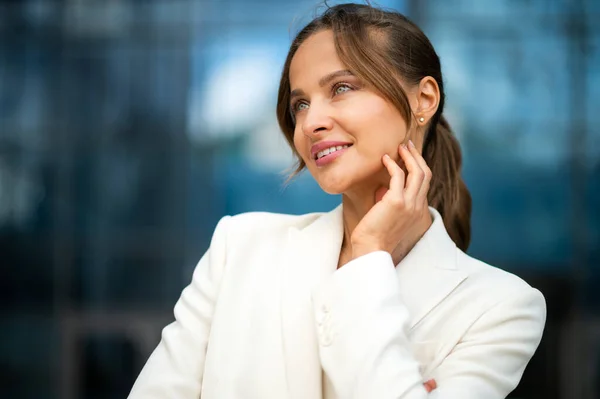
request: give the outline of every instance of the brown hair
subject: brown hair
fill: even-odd
[[[398,80],[389,78],[395,76],[409,84],[417,84],[426,76],[434,77],[439,87],[440,99],[438,108],[430,122],[424,138],[423,156],[433,174],[428,197],[429,205],[438,210],[442,216],[449,235],[460,249],[466,252],[470,239],[471,196],[461,176],[462,157],[459,144],[442,114],[445,99],[440,60],[428,38],[417,26],[400,13],[382,10],[369,5],[341,4],[326,9],[324,13],[313,20],[298,33],[291,45],[283,70],[278,93],[277,116],[281,130],[298,159],[297,173],[304,169],[305,165],[295,149],[293,141],[295,123],[289,109],[290,91],[289,70],[292,58],[301,44],[311,35],[321,30],[332,30],[337,53],[341,60],[353,73],[380,93],[400,111],[410,127],[413,118],[408,99]]]

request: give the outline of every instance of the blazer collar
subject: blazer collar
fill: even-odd
[[[321,372],[311,296],[312,289],[326,277],[336,271],[343,237],[342,204],[330,212],[316,215],[305,227],[294,226],[289,229],[285,257],[282,261],[281,312],[283,339],[283,346],[290,397],[296,398],[321,397]],[[457,248],[447,233],[440,215],[436,209],[429,207],[434,222],[418,243],[396,267],[400,294],[411,316],[410,329],[414,328],[423,318],[467,277],[466,273],[458,269],[456,260]]]
[[[429,207],[433,222],[431,226],[413,248],[396,267],[401,296],[410,314],[410,329],[414,328],[419,322],[463,281],[468,277],[467,273],[458,267],[457,258],[458,249],[448,234],[444,225],[442,217],[436,209]]]

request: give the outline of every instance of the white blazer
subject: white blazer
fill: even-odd
[[[473,259],[457,248],[446,232],[440,214],[432,207],[433,224],[409,254],[395,267],[388,252],[374,252],[351,261],[338,270],[337,265],[343,235],[342,210],[341,206],[328,213],[297,216],[265,213],[250,213],[224,218],[218,223],[209,249],[197,265],[190,285],[184,289],[174,309],[175,322],[164,328],[161,341],[145,365],[128,398],[229,399],[311,399],[336,397],[342,399],[496,399],[505,398],[517,385],[527,364],[540,342],[546,318],[545,302],[542,294],[514,275]],[[439,387],[428,394],[422,384],[433,377]]]

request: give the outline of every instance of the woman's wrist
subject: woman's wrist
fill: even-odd
[[[383,249],[380,245],[372,244],[353,244],[352,247],[352,253],[351,260],[353,260],[365,255],[375,252],[384,250]]]

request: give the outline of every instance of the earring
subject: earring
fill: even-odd
[[[421,117],[417,120],[419,120],[419,122],[423,123],[425,120],[423,117]]]

